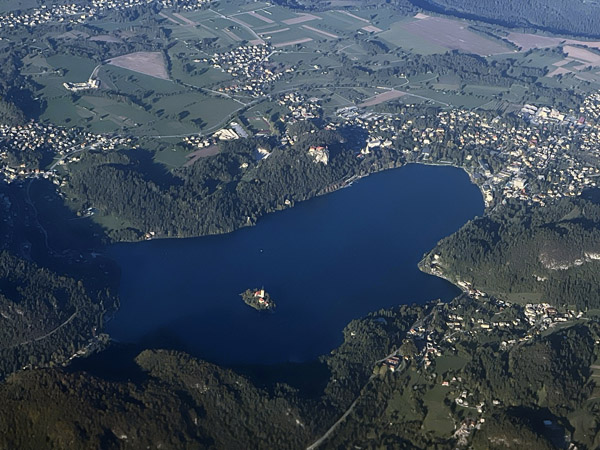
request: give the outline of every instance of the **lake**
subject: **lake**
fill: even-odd
[[[293,208],[264,216],[255,226],[224,235],[187,239],[168,239],[113,245],[107,252],[122,266],[121,307],[105,329],[117,341],[137,343],[161,340],[201,358],[223,364],[294,362],[309,361],[332,350],[342,342],[342,330],[348,322],[370,312],[400,304],[425,302],[434,299],[450,300],[460,291],[447,281],[419,272],[417,263],[440,239],[454,232],[470,219],[483,213],[484,206],[480,192],[464,171],[450,167],[410,165],[401,168],[374,174],[357,182],[348,188],[298,204]],[[278,305],[275,313],[261,313],[244,304],[239,294],[246,288],[264,287]]]

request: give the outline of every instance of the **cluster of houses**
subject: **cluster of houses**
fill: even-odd
[[[401,358],[398,356],[390,356],[384,360],[383,365],[387,367],[391,372],[395,372],[401,365]]]
[[[290,68],[278,70],[277,65],[273,63],[269,63],[269,58],[274,51],[270,45],[266,44],[250,45],[241,46],[230,51],[221,53],[215,53],[209,58],[203,58],[195,59],[194,62],[200,62],[210,64],[212,68],[220,69],[238,80],[237,82],[229,86],[218,88],[220,92],[234,93],[243,92],[254,97],[261,97],[267,94],[267,90],[268,85],[279,79],[286,72],[293,72],[294,68]]]
[[[278,104],[287,108],[290,112],[282,119],[287,123],[293,123],[297,121],[314,119],[320,117],[322,114],[322,110],[319,104],[319,99],[312,97],[313,98],[308,98],[304,95],[297,93],[284,93],[278,100]]]
[[[248,133],[238,122],[231,122],[228,126],[218,130],[210,136],[194,135],[183,137],[183,143],[188,146],[195,149],[199,149],[217,145],[219,141],[230,141],[249,137]]]
[[[476,410],[480,414],[482,414],[486,403],[482,401],[478,403],[474,404],[469,399],[473,394],[468,392],[467,390],[463,390],[455,399],[455,403],[460,406],[466,408],[472,408]]]
[[[93,0],[88,3],[75,3],[65,4],[43,5],[38,8],[21,11],[13,11],[0,16],[0,28],[14,28],[22,26],[32,27],[47,23],[59,23],[63,22],[72,23],[82,23],[110,10],[125,10],[130,8],[144,5],[157,4],[165,8],[172,8],[176,7],[185,10],[194,10],[209,2],[211,0]]]
[[[187,136],[183,138],[183,142],[185,145],[194,149],[199,149],[209,147],[217,143],[216,139],[212,137],[207,137],[199,135],[190,135],[192,136]]]
[[[548,199],[579,195],[585,188],[596,186],[596,179],[600,174],[600,169],[590,162],[589,156],[600,157],[600,131],[597,119],[591,124],[586,118],[598,119],[600,112],[600,94],[594,94],[585,101],[578,115],[561,113],[554,109],[529,105],[524,108],[529,119],[521,124],[514,125],[498,117],[490,120],[477,112],[457,109],[439,112],[435,118],[420,117],[429,121],[430,126],[420,128],[414,124],[416,116],[369,112],[356,107],[347,107],[336,111],[340,124],[362,127],[370,134],[362,154],[367,154],[378,148],[390,147],[402,152],[408,160],[428,162],[444,162],[433,160],[430,149],[432,145],[453,143],[464,157],[463,161],[444,161],[450,163],[463,165],[481,188],[488,206],[508,198],[516,198],[531,204],[545,205]],[[399,136],[412,136],[412,148],[403,143],[402,149],[396,142]],[[556,127],[547,127],[548,121],[555,121]],[[585,155],[575,150],[583,150]],[[485,150],[485,158],[480,157]]]
[[[561,312],[556,308],[546,303],[540,303],[538,304],[525,304],[524,313],[527,323],[532,326],[538,326],[541,332],[543,331],[555,323],[578,319],[582,317],[584,313],[571,310],[565,312]]]
[[[467,418],[462,421],[453,436],[457,440],[456,447],[463,447],[467,446],[469,437],[472,432],[477,429],[480,429],[482,424],[486,421],[483,417],[476,420],[472,418]]]
[[[448,163],[462,165],[481,188],[486,204],[490,206],[509,198],[515,198],[530,204],[545,205],[550,199],[578,195],[587,188],[596,186],[600,168],[591,161],[600,157],[600,94],[588,96],[578,112],[561,113],[557,109],[526,105],[521,113],[524,122],[513,124],[498,117],[491,119],[477,112],[457,109],[440,111],[436,116],[428,117],[408,114],[400,115],[368,111],[354,106],[338,109],[335,119],[326,125],[327,130],[349,125],[363,129],[369,133],[359,158],[381,149],[394,149],[403,154],[407,161],[438,162],[431,155],[430,147],[436,144],[453,144],[463,161],[445,161]],[[278,103],[290,111],[279,119],[287,124],[321,117],[323,113],[318,100],[295,92],[280,95]],[[213,145],[207,138],[188,138],[189,144],[199,147]],[[328,156],[316,147],[308,151],[320,162],[327,164]],[[280,145],[293,145],[298,138],[285,133],[280,138]],[[235,130],[226,130],[219,139],[236,139]],[[248,48],[264,56],[266,46],[253,46]],[[231,59],[238,50],[225,54]],[[557,126],[549,127],[547,121],[553,121]],[[411,146],[406,145],[406,135],[410,138]],[[428,126],[421,125],[425,119]]]
[[[298,93],[286,93],[281,96],[278,101],[279,105],[287,108],[288,112],[280,117],[280,121],[287,125],[303,121],[317,118],[322,116],[322,111],[318,98],[310,98]],[[292,136],[287,131],[280,138],[281,146],[292,145],[297,141],[298,136]],[[326,128],[331,129],[338,126],[331,122]]]
[[[278,104],[288,109],[287,113],[281,116],[279,120],[286,124],[292,124],[304,120],[316,118],[322,116],[322,110],[319,104],[318,99],[314,98],[309,99],[305,96],[297,93],[285,93],[277,100]],[[249,137],[248,132],[239,124],[235,122],[231,122],[230,124],[214,133],[210,136],[192,135],[183,138],[183,143],[194,149],[209,147],[216,144],[220,141],[233,140]],[[315,158],[315,161],[327,165],[329,158],[329,152],[326,147],[316,146],[308,149],[309,154]],[[280,143],[282,146],[293,145],[299,136],[291,136],[286,132],[280,138]],[[326,127],[330,129],[337,127],[337,125],[333,123]]]
[[[573,112],[566,114],[556,109],[545,106],[538,107],[534,105],[526,104],[521,110],[521,116],[535,125],[546,125],[550,124],[569,125],[576,127],[584,127],[586,120],[585,116],[576,116]]]
[[[461,340],[461,336],[468,336],[469,341],[479,333],[487,333],[481,338],[486,342],[498,342],[500,351],[506,351],[516,343],[529,340],[549,327],[552,323],[576,320],[583,316],[582,312],[569,311],[562,313],[550,305],[545,303],[522,306],[493,298],[488,297],[483,301],[444,304],[440,302],[407,332],[407,339],[414,342],[416,350],[414,355],[402,355],[400,350],[381,361],[381,366],[387,369],[378,373],[398,372],[402,365],[402,359],[412,360],[414,368],[427,378],[449,388],[448,395],[455,405],[469,415],[457,430],[454,437],[465,444],[472,431],[484,423],[487,404],[478,391],[478,386],[471,385],[468,380],[460,376],[459,369],[444,368],[442,372],[438,370],[435,359],[442,356],[461,355],[456,343]],[[492,399],[491,404],[496,407],[501,404],[500,400]]]
[[[412,359],[425,369],[429,368],[437,358],[445,354],[456,354],[455,343],[459,340],[461,335],[472,337],[484,332],[487,340],[494,336],[502,340],[499,344],[502,351],[506,350],[515,344],[528,341],[557,324],[577,320],[583,318],[583,313],[572,310],[562,311],[546,303],[519,305],[486,296],[486,300],[481,303],[481,307],[473,306],[468,310],[461,306],[441,304],[434,307],[438,309],[435,314],[430,314],[428,319],[410,329],[407,334],[407,339],[412,340],[417,351],[416,355],[403,355],[407,359]],[[396,368],[401,357],[400,351],[381,362],[389,368]],[[513,335],[509,340],[505,337]],[[448,382],[444,382],[444,386],[448,386]]]
[[[23,164],[13,167],[8,164],[6,149],[15,150],[25,152],[39,150],[47,151],[57,157],[65,156],[76,151],[89,147],[105,150],[112,150],[121,145],[131,143],[131,138],[113,137],[91,133],[71,128],[65,128],[31,122],[24,125],[0,125],[0,148],[1,174],[10,181],[31,176],[40,176],[45,174],[38,169],[27,167]]]
[[[472,334],[484,331],[492,331],[497,330],[514,332],[521,328],[521,337],[502,342],[502,346],[506,348],[513,344],[530,340],[536,335],[560,323],[581,318],[584,313],[572,310],[560,311],[547,303],[529,304],[522,307],[495,298],[491,298],[485,293],[474,287],[470,282],[459,280],[454,281],[466,294],[475,299],[491,302],[502,311],[506,309],[515,312],[511,317],[503,319],[496,317],[492,318],[472,317],[468,321],[458,314],[446,314],[445,327],[453,332],[460,331]],[[429,272],[440,277],[444,277],[439,254],[435,254],[427,268]]]
[[[267,307],[271,306],[271,304],[266,295],[265,289],[261,289],[254,292],[254,296],[260,306]]]

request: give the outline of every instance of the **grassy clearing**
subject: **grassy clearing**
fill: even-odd
[[[208,9],[206,10],[201,10],[189,12],[180,12],[179,14],[184,17],[197,23],[199,23],[215,17],[217,16],[214,11]]]
[[[542,293],[533,293],[529,292],[519,293],[494,293],[490,292],[490,294],[506,300],[513,303],[523,304],[532,303],[540,303],[542,300]]]
[[[101,213],[97,213],[92,216],[92,220],[106,230],[123,230],[128,228],[133,227],[131,223],[125,220],[116,217],[111,215],[106,215]]]
[[[98,63],[90,59],[68,55],[52,55],[45,60],[55,69],[62,69],[64,72],[64,76],[61,82],[82,82],[87,80]]]
[[[417,53],[427,55],[425,54],[445,53],[448,49],[430,42],[405,30],[406,19],[391,24],[388,31],[384,31],[377,36],[382,40],[396,47],[401,47]]]
[[[200,68],[207,68],[207,70],[198,75],[193,75],[186,72],[180,60],[173,59],[171,74],[173,79],[198,87],[209,87],[221,83],[232,81],[233,77],[227,73],[219,69],[209,68],[208,65],[201,63],[190,63],[198,66]]]
[[[251,129],[255,133],[259,133],[261,132],[269,134],[273,133],[273,126],[269,121],[268,116],[262,115],[257,112],[253,114],[247,114],[245,115]]]
[[[352,104],[352,102],[350,102],[345,98],[339,95],[334,92],[325,88],[321,90],[323,94],[331,94],[327,101],[323,103],[323,109],[337,109],[343,107],[348,106]]]
[[[362,28],[369,25],[368,23],[360,21],[344,14],[340,13],[336,11],[330,11],[325,13],[321,14],[327,26],[337,31],[336,35],[337,34],[353,34]]]
[[[449,371],[457,371],[463,368],[468,361],[464,358],[459,356],[447,355],[436,358],[435,362],[436,372],[439,374],[443,374]]]
[[[54,69],[47,61],[44,57],[40,55],[36,55],[32,56],[28,54],[23,60],[23,70],[20,72],[24,74],[29,74],[38,73],[42,71],[49,71]]]
[[[192,122],[198,118],[205,124],[205,128],[213,127],[234,111],[238,109],[241,105],[227,98],[206,96],[200,93],[187,93],[182,95],[163,98],[155,105],[156,108],[164,110],[167,115],[169,111],[171,116],[176,112],[180,120],[187,122]],[[180,117],[179,114],[186,112],[185,117]]]
[[[242,21],[247,24],[253,29],[259,28],[264,26],[268,24],[266,23],[260,19],[249,14],[241,14],[234,17]]]
[[[264,39],[274,45],[299,40],[305,38],[310,37],[314,39],[312,35],[309,36],[309,31],[301,28],[289,27],[290,29],[282,32],[270,35],[265,35]],[[271,35],[270,39],[266,38]],[[293,46],[288,47],[293,49]],[[317,35],[317,39],[319,38]]]
[[[174,27],[169,27],[172,31],[172,37],[182,40],[202,40],[200,39],[219,37],[220,35],[215,29],[215,31],[207,29],[201,26],[192,27],[190,26],[172,26]]]
[[[351,59],[356,60],[363,58],[367,56],[367,52],[358,45],[356,44],[348,44],[343,42],[338,45],[337,51],[341,51],[347,54]]]
[[[163,165],[169,168],[178,168],[183,166],[188,160],[187,156],[190,152],[179,147],[174,147],[170,149],[164,149],[159,151],[154,154],[154,161]]]
[[[101,67],[99,76],[102,81],[110,82],[109,87],[120,92],[129,93],[137,92],[144,93],[150,92],[159,94],[166,94],[170,95],[183,90],[183,88],[178,86],[171,80],[164,80],[136,72],[131,71],[127,69],[109,65],[105,65]]]
[[[0,13],[4,13],[17,10],[22,10],[34,8],[38,7],[38,3],[37,0],[5,0],[0,3]]]
[[[428,411],[423,423],[424,428],[436,435],[441,436],[446,436],[451,434],[454,430],[454,422],[451,417],[450,409],[445,405],[444,400],[450,391],[451,388],[437,385],[425,393],[424,398],[425,407],[426,407]]]
[[[395,390],[392,396],[387,403],[387,407],[385,412],[388,417],[395,417],[397,421],[404,421],[408,422],[412,421],[421,420],[421,416],[412,405],[414,404],[413,395],[413,388],[419,379],[419,375],[412,370],[401,388]]]
[[[466,95],[460,92],[452,92],[436,91],[432,89],[411,89],[406,91],[417,98],[417,96],[425,97],[427,100],[433,104],[444,106],[448,105],[465,107],[466,108],[475,108],[487,102],[487,99],[480,99]]]
[[[498,86],[469,85],[466,85],[464,92],[469,94],[487,96],[491,96],[502,93],[509,92],[510,88]]]
[[[77,103],[96,113],[101,120],[111,121],[121,128],[129,129],[132,133],[136,134],[136,128],[140,125],[144,125],[153,120],[153,116],[142,109],[141,107],[116,100],[89,96],[85,96]],[[92,122],[92,129],[95,124]]]
[[[457,84],[451,84],[435,83],[434,85],[433,83],[433,88],[439,90],[447,90],[456,91],[461,87]]]
[[[260,9],[268,7],[270,8],[270,3],[264,2],[259,2],[244,4],[242,4],[230,1],[220,1],[219,11],[224,14],[232,14],[237,13],[241,11],[246,11]]]
[[[445,74],[447,75],[442,75],[438,77],[438,83],[443,84],[454,85],[458,85],[461,83],[461,79],[458,75],[450,74]]]
[[[272,56],[271,59],[272,61],[289,65],[298,65],[302,63],[310,64],[314,64],[319,56],[311,52],[301,51],[303,52],[296,52],[292,50],[283,50],[283,51]]]
[[[76,124],[80,126],[85,124],[86,122],[69,96],[63,96],[65,97],[58,98],[48,103],[48,106],[40,118],[43,121],[47,121],[54,124],[71,126]],[[89,115],[93,115],[91,111]]]

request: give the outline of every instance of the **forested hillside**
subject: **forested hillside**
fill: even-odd
[[[494,302],[476,301],[463,295],[448,304],[434,302],[379,311],[347,325],[344,344],[322,360],[330,368],[325,389],[314,388],[311,397],[279,381],[258,389],[249,378],[178,352],[148,349],[126,364],[127,380],[103,370],[82,373],[77,368],[25,371],[12,375],[0,387],[0,447],[5,448],[189,448],[239,449],[256,448],[301,449],[318,439],[347,410],[348,415],[322,444],[322,448],[386,448],[441,449],[455,448],[460,441],[476,449],[503,448],[560,449],[566,432],[581,450],[596,448],[600,441],[597,425],[598,388],[594,384],[598,354],[595,344],[600,330],[595,320],[584,320],[513,343],[509,338],[525,334],[526,327],[484,330],[466,320],[464,333],[447,327],[449,317],[522,318],[522,307],[506,308]],[[293,378],[308,383],[320,383],[309,365],[295,364]],[[396,349],[404,360],[395,371],[389,369],[384,357]],[[554,421],[557,433],[541,427],[543,419]],[[422,364],[425,353],[430,364]]]
[[[386,0],[369,0],[358,2],[345,2],[344,6],[359,6],[363,8],[381,8],[382,4],[390,6],[404,14],[411,15],[422,9],[440,13],[455,14],[459,16],[475,20],[480,20],[511,27],[532,27],[554,32],[593,37],[600,37],[600,30],[598,26],[600,19],[600,3],[583,0],[533,0],[527,1],[511,0]],[[331,1],[309,0],[277,0],[276,3],[292,8],[314,10],[316,11],[339,8],[338,3]]]
[[[96,208],[105,214],[126,220],[131,225],[129,229],[114,233],[112,237],[119,240],[134,240],[151,231],[158,236],[184,237],[228,232],[245,225],[254,224],[260,216],[314,196],[327,187],[355,173],[358,163],[353,151],[341,147],[338,143],[342,136],[326,131],[303,135],[293,148],[284,150],[273,148],[268,143],[249,139],[224,144],[219,155],[202,159],[190,166],[167,173],[162,167],[152,163],[145,152],[140,150],[124,153],[89,153],[82,156],[82,161],[69,173],[67,190],[75,208]],[[316,162],[307,152],[311,145],[329,145],[330,156],[328,165]],[[261,161],[256,160],[256,147],[261,146],[273,151],[270,157]]]
[[[472,283],[473,287],[508,300],[520,300],[543,301],[558,305],[571,305],[580,309],[600,307],[600,282],[598,276],[600,272],[600,205],[592,200],[580,199],[563,199],[545,207],[525,207],[518,203],[506,205],[488,216],[474,220],[453,235],[443,240],[425,258],[423,265],[455,282],[462,281]]]
[[[467,15],[474,19],[481,19],[504,25],[519,27],[533,27],[545,29],[550,31],[597,37],[600,33],[598,25],[600,21],[600,4],[583,0],[531,0],[527,1],[515,0],[413,0],[412,3],[418,6],[446,12]]]
[[[87,344],[101,328],[102,317],[106,308],[112,305],[108,294],[101,294],[86,289],[83,282],[67,277],[10,254],[5,251],[0,254],[0,348],[0,378],[25,366],[47,365],[57,361],[64,361]]]
[[[196,360],[180,353],[145,351],[136,358],[140,369],[146,373],[145,380],[138,383],[105,380],[85,373],[70,373],[58,370],[42,370],[21,372],[9,378],[0,388],[0,447],[26,449],[102,448],[106,449],[139,448],[198,449],[302,448],[310,438],[310,431],[297,409],[282,397],[273,397],[251,385],[247,380],[228,370]]]
[[[392,370],[385,363],[376,367],[370,380],[362,390],[355,407],[326,443],[323,448],[381,448],[444,449],[459,447],[481,449],[513,448],[518,449],[542,449],[565,448],[565,433],[570,434],[580,449],[598,448],[600,437],[597,431],[598,390],[595,386],[595,366],[598,356],[595,344],[599,330],[596,320],[581,321],[576,325],[527,337],[527,324],[506,328],[495,326],[482,330],[478,322],[523,318],[521,306],[510,307],[490,301],[474,300],[464,296],[445,304],[429,305],[424,308],[416,323],[423,327],[395,342],[404,358],[405,368]],[[398,318],[398,312],[387,311],[388,315],[380,313],[389,322]],[[554,423],[554,431],[542,425],[545,419]],[[414,353],[438,355],[422,359]],[[447,325],[454,320],[461,320],[459,327]],[[346,343],[353,339],[347,336]]]

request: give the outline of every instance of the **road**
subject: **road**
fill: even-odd
[[[317,440],[312,444],[305,449],[307,450],[313,450],[319,447],[324,442],[347,417],[353,410],[360,399],[360,394],[349,407],[337,421]],[[375,362],[375,365],[380,363],[384,361],[389,358],[397,355],[397,349],[391,353],[383,358]],[[368,380],[361,389],[361,391],[377,376],[374,374],[369,377]],[[401,366],[395,371],[401,371],[406,368],[406,364],[404,359],[401,360]]]
[[[237,113],[258,103],[264,99],[256,99],[233,111],[216,124],[200,132],[196,132],[176,135],[152,135],[147,137],[159,139],[176,138],[182,138],[192,136],[201,136],[206,135],[213,131],[213,130],[221,128],[224,124],[233,118]]]
[[[40,341],[49,337],[60,329],[68,324],[76,317],[79,312],[78,308],[70,317],[49,332],[43,335],[33,339],[16,344],[7,348],[15,348],[20,346],[29,344]]]
[[[242,21],[233,17],[234,16],[227,16],[217,11],[212,10],[212,12],[218,14],[221,18],[232,21],[245,29],[251,34],[256,38],[254,39],[264,42],[264,40],[259,36],[246,24]]]
[[[75,154],[95,147],[96,143],[88,145],[82,148],[76,149],[75,150],[71,149],[66,151],[64,155],[57,159],[48,169],[49,171],[53,170],[56,166],[69,157]]]
[[[306,448],[306,450],[314,450],[326,441],[340,424],[345,420],[355,407],[360,398],[360,393],[354,401],[338,420],[317,440]],[[429,314],[417,320],[409,329],[412,329],[423,326],[426,320],[433,314],[433,309]],[[375,361],[374,365],[380,364],[389,358],[394,356],[398,356],[398,350],[394,350],[389,354],[379,360]],[[396,369],[396,373],[402,371],[407,367],[404,358],[401,358],[401,365]],[[369,378],[360,391],[364,390],[365,388],[377,375],[373,374]]]

